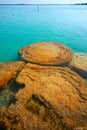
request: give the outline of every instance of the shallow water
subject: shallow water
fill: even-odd
[[[31,44],[35,42],[44,41],[57,41],[65,43],[68,46],[75,52],[78,53],[82,53],[87,54],[87,6],[78,5],[78,6],[70,5],[66,6],[62,5],[61,6],[57,5],[52,5],[38,6],[40,7],[33,5],[35,6],[0,6],[0,61],[8,61],[19,60],[18,51],[21,48],[29,44]]]

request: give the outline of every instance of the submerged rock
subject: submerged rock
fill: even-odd
[[[19,54],[20,54],[22,59],[27,62],[39,64],[44,65],[58,65],[65,64],[71,60],[72,58],[72,51],[64,45],[60,43],[52,42],[38,42],[40,43],[33,44],[23,48],[19,50]]]
[[[78,54],[74,54],[76,55],[73,55],[72,61],[69,63],[69,67],[75,71],[84,78],[87,79],[87,55]]]
[[[86,82],[78,75],[73,71],[66,67],[65,68],[61,67],[47,66],[42,66],[30,64],[27,64],[22,70],[16,80],[17,82],[21,84],[25,84],[25,85],[24,89],[18,91],[18,92],[16,95],[17,103],[22,104],[27,110],[35,115],[41,120],[45,122],[50,126],[56,130],[58,129],[58,127],[64,130],[64,128],[69,129],[74,129],[78,127],[84,127],[87,123],[87,82]]]
[[[26,63],[19,61],[17,62],[1,62],[0,65],[0,89],[3,88],[7,87],[7,85],[11,79],[15,77],[17,75],[17,71],[18,73],[24,65]]]

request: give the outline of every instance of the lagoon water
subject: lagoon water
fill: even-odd
[[[81,5],[43,5],[37,6],[38,5],[29,6],[31,5],[26,6],[22,5],[18,5],[14,6],[0,6],[0,61],[12,61],[19,60],[18,51],[21,48],[30,44],[41,41],[53,41],[58,42],[58,41],[63,43],[69,47],[72,48],[73,51],[77,53],[82,53],[87,54],[87,6]]]

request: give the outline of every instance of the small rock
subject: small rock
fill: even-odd
[[[0,88],[4,88],[7,87],[8,82],[13,78],[16,76],[17,72],[19,72],[24,65],[25,63],[20,61],[18,62],[6,62],[0,63]]]
[[[78,54],[74,54],[76,55],[73,55],[73,57],[70,63],[69,62],[69,67],[73,70],[75,71],[81,76],[86,79],[87,79],[87,55]]]

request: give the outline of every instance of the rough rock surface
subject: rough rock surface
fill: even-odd
[[[78,54],[74,54],[76,55],[73,55],[72,61],[69,63],[69,67],[78,73],[78,74],[87,79],[87,55]]]
[[[17,103],[18,104],[22,104],[27,110],[35,115],[41,120],[48,124],[55,130],[58,130],[58,127],[64,130],[65,128],[69,130],[70,129],[71,130],[75,129],[79,127],[83,128],[84,127],[87,125],[87,82],[83,80],[80,76],[71,70],[69,68],[65,67],[43,66],[35,65],[31,64],[27,64],[22,70],[16,80],[17,82],[21,84],[25,84],[25,86],[21,91],[20,89],[16,95]]]
[[[69,62],[72,58],[72,54],[71,50],[64,46],[63,44],[50,42],[43,42],[35,44],[34,44],[24,48],[19,51],[19,52],[24,60],[32,63],[24,64],[26,63],[20,61],[16,62],[0,63],[0,88],[5,88],[1,90],[0,91],[0,130],[55,130],[77,130],[81,129],[82,130],[87,129],[87,82],[76,73],[70,69],[71,68],[76,71],[77,69],[82,71],[80,72],[86,72],[87,68],[85,61],[84,57],[78,56],[73,56],[73,59],[69,65],[69,68],[65,66],[65,64]],[[53,66],[51,65],[63,65],[63,67]],[[82,62],[82,60],[85,64],[83,66]],[[79,66],[78,66],[74,63],[76,63],[76,61]],[[74,64],[75,64],[76,68],[76,69],[75,69]],[[36,64],[31,64],[34,63]],[[40,64],[42,65],[37,65]]]
[[[6,108],[0,108],[0,130],[51,130],[51,128],[48,123],[46,123],[39,118],[37,118],[39,117],[35,115],[26,109],[25,109],[23,105],[18,103],[19,104],[11,105],[8,109]]]
[[[24,62],[18,61],[20,62],[4,62],[0,63],[0,89],[3,88],[5,88],[10,80],[16,76],[16,75],[21,69],[24,65]]]
[[[22,59],[28,62],[33,63],[45,65],[59,65],[64,64],[68,62],[72,59],[72,51],[64,45],[60,43],[52,42],[38,42],[40,43],[33,44],[23,48],[19,50],[19,54],[20,54]]]

